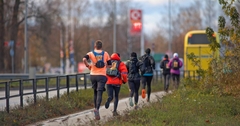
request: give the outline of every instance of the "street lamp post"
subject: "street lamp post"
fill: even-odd
[[[113,20],[114,18],[113,25],[113,53],[116,52],[116,0],[114,0],[114,9],[113,7],[114,10],[113,11],[114,15]]]
[[[168,50],[170,54],[171,52],[171,42],[172,44],[171,40],[172,42],[171,28],[171,0],[169,0],[169,37]]]

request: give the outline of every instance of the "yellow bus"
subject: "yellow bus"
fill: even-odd
[[[194,66],[191,61],[187,58],[187,54],[194,53],[194,55],[198,57],[200,61],[201,68],[205,70],[208,69],[208,65],[213,56],[213,52],[211,50],[209,46],[210,42],[207,37],[206,32],[205,30],[193,30],[195,31],[190,31],[185,35],[184,44],[184,70],[187,71],[196,71],[199,68],[195,66]],[[219,42],[219,38],[217,33],[215,32],[213,35],[216,39],[217,42]],[[193,73],[194,72],[190,72],[190,74],[189,73],[185,73],[185,75],[194,76]]]

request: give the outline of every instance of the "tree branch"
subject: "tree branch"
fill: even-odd
[[[20,25],[25,19],[26,18],[22,18],[17,24],[18,25]],[[28,18],[35,17],[37,15],[30,15],[28,16],[26,17]]]

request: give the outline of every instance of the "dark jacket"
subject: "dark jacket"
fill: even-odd
[[[169,59],[164,58],[164,60],[162,60],[160,64],[160,68],[164,69],[163,70],[163,74],[165,74],[163,75],[170,74],[170,69],[168,63],[170,62]],[[167,67],[168,67],[168,68],[167,69]]]
[[[126,62],[126,66],[128,71],[128,80],[140,80],[141,76],[140,78],[139,69],[139,68],[141,64],[137,58],[135,57],[131,57],[131,59]],[[136,65],[136,73],[132,74],[133,73],[129,73],[130,66],[131,62],[135,63]]]
[[[141,59],[140,57],[142,63],[143,63],[145,58],[148,57],[147,66],[148,64],[147,69],[145,72],[145,73],[141,74],[144,76],[153,76],[153,71],[155,68],[155,60],[154,59],[151,55],[145,54],[142,56],[141,55]]]

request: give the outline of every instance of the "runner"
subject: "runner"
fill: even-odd
[[[104,90],[105,92],[105,85],[107,81],[106,72],[106,67],[107,69],[108,65],[111,65],[111,61],[108,53],[107,52],[102,50],[102,41],[98,40],[95,43],[94,47],[94,51],[90,52],[89,51],[85,57],[84,55],[83,61],[86,66],[90,71],[90,78],[92,83],[92,87],[94,91],[94,104],[95,108],[93,112],[94,112],[96,121],[97,120],[101,120],[100,119],[99,109],[102,101],[102,95]],[[92,63],[93,64],[89,64],[88,62],[88,59],[90,59]]]
[[[129,104],[136,109],[138,108],[137,104],[138,104],[139,93],[137,92],[139,92],[140,82],[141,77],[139,73],[139,68],[141,64],[137,58],[137,54],[134,52],[132,52],[131,55],[130,60],[128,60],[126,64],[128,71],[128,82],[130,93]],[[134,103],[133,105],[133,101],[132,99],[134,95]]]
[[[113,116],[115,116],[120,115],[117,113],[117,109],[119,98],[119,94],[122,83],[124,83],[124,85],[127,81],[127,70],[126,65],[122,62],[120,60],[120,54],[116,53],[113,53],[111,56],[111,60],[112,66],[111,68],[107,68],[107,78],[108,80],[106,84],[107,84],[107,88],[108,98],[105,104],[105,108],[108,109],[109,107],[110,102],[113,100],[113,96],[115,98],[114,103]],[[113,95],[114,93],[114,96]]]

